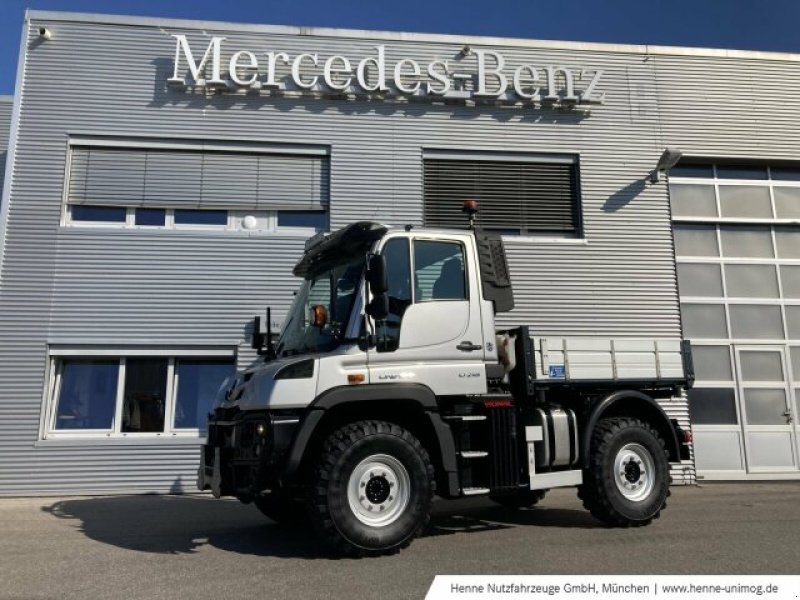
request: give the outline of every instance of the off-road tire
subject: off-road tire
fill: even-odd
[[[299,524],[307,520],[307,510],[304,503],[299,499],[280,492],[274,492],[269,494],[255,497],[252,502],[260,512],[270,519],[278,523]]]
[[[545,496],[548,490],[546,489],[540,489],[538,490],[522,490],[513,494],[505,495],[494,495],[490,496],[491,500],[504,507],[513,509],[526,508],[532,507],[539,503]]]
[[[365,420],[346,425],[329,436],[324,444],[312,481],[309,485],[309,505],[311,522],[320,536],[340,554],[357,557],[393,554],[406,547],[422,532],[429,522],[432,499],[435,490],[434,471],[428,453],[416,437],[398,425],[383,421]],[[402,464],[408,476],[407,504],[392,523],[380,526],[365,524],[356,514],[349,501],[348,488],[351,476],[364,461],[375,456],[388,456]]]
[[[578,489],[578,496],[594,517],[612,526],[629,527],[646,525],[660,516],[661,511],[666,507],[666,500],[670,493],[669,487],[670,483],[668,456],[663,439],[650,425],[636,418],[619,417],[604,419],[597,423],[591,439],[589,467],[584,470],[583,482]],[[625,446],[631,444],[643,448],[651,455],[653,467],[653,485],[649,494],[633,502],[621,492],[616,480],[615,460]]]

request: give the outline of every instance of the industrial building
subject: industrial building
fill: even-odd
[[[689,338],[693,343],[697,384],[689,393],[663,403],[668,414],[694,433],[694,457],[672,473],[676,484],[708,479],[800,478],[800,114],[800,55],[755,52],[324,29],[31,11],[25,19],[14,97],[0,99],[0,148],[7,149],[0,220],[0,495],[191,491],[194,485],[206,414],[224,377],[260,358],[251,347],[254,319],[269,306],[278,328],[297,284],[290,273],[309,236],[357,221],[463,227],[462,199],[480,200],[479,226],[503,233],[518,301],[508,321],[529,322],[539,335]],[[664,160],[682,158],[668,173]]]

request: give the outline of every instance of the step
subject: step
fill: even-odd
[[[483,421],[487,419],[486,415],[448,415],[441,418],[448,420],[473,421]]]
[[[460,451],[459,453],[462,458],[470,459],[475,458],[481,458],[489,456],[489,452],[485,451]]]
[[[463,488],[461,493],[465,496],[484,495],[491,493],[489,488],[473,487],[470,488]]]

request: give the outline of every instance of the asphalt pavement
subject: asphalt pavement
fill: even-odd
[[[584,512],[572,489],[552,491],[536,509],[518,511],[501,508],[484,499],[437,502],[429,532],[397,556],[364,559],[334,559],[305,531],[271,523],[252,506],[198,495],[0,499],[0,598],[193,598],[359,598],[423,598],[435,574],[799,574],[800,566],[800,482],[775,483],[717,484],[674,488],[667,510],[651,526],[634,529],[609,529]]]

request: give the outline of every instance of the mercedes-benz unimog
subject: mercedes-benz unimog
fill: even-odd
[[[680,396],[693,379],[689,346],[679,339],[538,336],[534,326],[496,327],[495,315],[512,310],[515,300],[501,237],[477,229],[451,230],[388,226],[359,221],[333,233],[312,238],[293,272],[301,282],[275,344],[271,334],[254,333],[254,343],[264,357],[223,385],[215,409],[209,416],[207,443],[203,446],[198,487],[254,504],[269,517],[279,521],[306,520],[340,552],[350,555],[387,554],[407,546],[428,524],[433,497],[454,498],[483,495],[505,506],[526,507],[536,504],[551,487],[576,486],[584,505],[596,518],[614,526],[644,526],[660,515],[669,494],[670,464],[687,458],[691,435],[667,416],[657,400]]]

